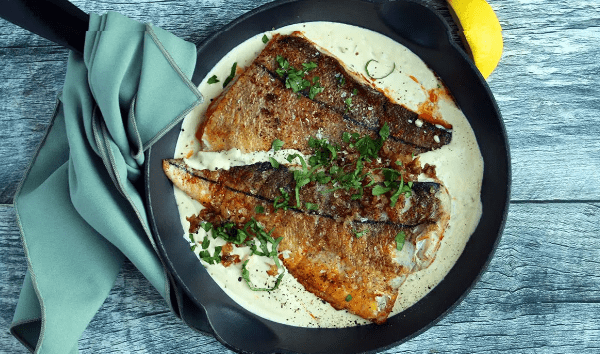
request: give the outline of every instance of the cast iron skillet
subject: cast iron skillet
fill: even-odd
[[[211,278],[182,238],[183,234],[171,184],[163,173],[160,160],[173,157],[180,126],[175,128],[153,145],[148,154],[146,178],[151,223],[160,254],[175,279],[199,307],[205,311],[207,324],[217,339],[230,349],[240,352],[271,353],[293,352],[312,353],[351,353],[379,351],[396,345],[422,332],[437,322],[463,299],[478,279],[490,260],[504,226],[508,206],[510,183],[510,159],[506,134],[498,108],[485,81],[463,51],[451,42],[449,26],[437,14],[420,4],[412,1],[385,1],[376,3],[357,0],[284,0],[265,5],[237,19],[198,47],[198,63],[192,80],[198,84],[218,61],[235,46],[251,36],[294,23],[316,21],[331,21],[355,25],[379,32],[406,46],[420,57],[446,84],[474,129],[484,160],[484,173],[482,191],[483,214],[479,224],[458,261],[441,283],[416,304],[398,315],[391,317],[385,325],[369,325],[340,329],[311,329],[278,324],[259,317],[243,309],[229,298]]]

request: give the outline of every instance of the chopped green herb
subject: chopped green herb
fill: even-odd
[[[349,294],[348,294],[345,299],[346,302],[348,302],[352,300],[352,296]]]
[[[387,140],[390,134],[390,130],[389,126],[386,121],[382,127],[379,132],[380,137],[384,140]]]
[[[259,205],[256,205],[255,207],[255,211],[257,214],[261,214],[264,213],[265,210],[263,206]]]
[[[317,64],[313,62],[308,62],[310,63],[304,63],[302,64],[304,71],[308,72],[309,71],[314,69],[317,68]]]
[[[282,194],[281,196],[277,196],[274,201],[273,205],[276,211],[279,209],[287,210],[290,206],[289,205],[289,193],[284,190],[284,188],[279,188],[279,190]]]
[[[275,139],[272,143],[272,149],[275,151],[281,150],[284,144],[284,142],[278,139]]]
[[[389,187],[384,187],[380,185],[376,185],[372,190],[372,195],[377,196],[384,194],[391,190],[391,188]]]
[[[201,259],[209,264],[211,264],[220,263],[221,259],[220,253],[222,248],[222,246],[217,246],[215,248],[213,256],[211,256],[209,251],[208,250],[204,250],[200,251],[199,255],[200,259]]]
[[[344,101],[344,102],[346,106],[346,108],[345,113],[349,111],[350,111],[350,110],[352,106],[352,98],[350,97],[345,100]]]
[[[282,278],[285,273],[281,273],[277,278],[275,283],[273,287],[269,288],[259,288],[252,285],[250,278],[250,274],[246,267],[247,264],[249,260],[246,260],[242,265],[242,277],[246,282],[249,287],[252,291],[271,291],[276,290],[279,286],[281,282]]]
[[[317,64],[313,62],[302,63],[302,69],[298,70],[290,66],[289,61],[280,55],[276,55],[276,60],[280,67],[274,71],[281,77],[285,77],[285,84],[286,88],[290,88],[294,93],[298,93],[308,88],[309,88],[308,97],[313,100],[316,95],[325,89],[320,85],[318,77],[313,77],[312,82],[305,78],[306,74],[313,69],[317,68]]]
[[[230,74],[225,80],[223,83],[223,88],[227,86],[235,76],[236,72],[237,64],[237,62],[234,62],[231,69]]]
[[[209,246],[210,245],[210,241],[208,237],[205,237],[201,245],[202,247],[202,249],[206,250]]]
[[[220,82],[219,81],[216,75],[214,75],[208,79],[207,82],[208,84],[212,84]]]
[[[262,42],[266,44],[269,40],[266,34],[264,34],[262,38]]]
[[[315,76],[312,81],[313,81],[313,85],[310,87],[309,92],[309,97],[310,99],[314,99],[316,95],[324,91],[324,87],[320,86],[319,77]]]
[[[391,74],[392,74],[395,69],[395,63],[394,61],[392,69],[388,73],[383,76],[379,77],[375,77],[369,73],[368,67],[371,62],[375,62],[375,63],[379,62],[374,59],[370,59],[366,64],[365,67],[366,75],[376,80],[385,78]]]
[[[313,203],[307,202],[306,204],[306,208],[309,210],[318,210],[318,205]]]
[[[279,168],[280,165],[279,162],[272,157],[269,157],[269,161],[270,161],[272,167],[275,169]]]
[[[358,238],[359,238],[365,235],[368,231],[366,228],[365,230],[364,230],[360,232],[359,232],[355,230],[354,231],[355,237]]]
[[[395,236],[396,246],[397,250],[400,251],[402,250],[404,245],[406,236],[404,232],[405,231],[401,231]]]
[[[395,164],[399,166],[402,166],[402,162],[400,161],[395,161]]]
[[[192,243],[196,242],[194,240],[194,235],[193,233],[189,233],[188,236],[189,239],[191,243]]]
[[[195,251],[195,250],[197,246],[195,243],[194,245],[193,245],[190,247],[191,251]]]
[[[205,222],[201,224],[201,227],[207,232],[211,230],[213,226],[212,223],[208,222]]]
[[[346,143],[350,143],[350,137],[351,137],[349,133],[348,132],[344,132],[342,136],[342,140]]]

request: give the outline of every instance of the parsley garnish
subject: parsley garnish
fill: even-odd
[[[199,255],[200,259],[201,259],[211,265],[216,263],[220,263],[221,259],[220,253],[222,248],[222,246],[217,246],[215,248],[213,256],[211,256],[209,251],[208,250],[204,250],[200,251]]]
[[[275,139],[272,143],[272,148],[274,151],[278,151],[279,150],[283,147],[284,143],[284,142],[278,139]]]
[[[255,211],[257,214],[261,214],[264,213],[265,210],[263,206],[259,205],[256,205],[255,207]]]
[[[281,55],[277,55],[276,60],[280,67],[274,71],[281,77],[285,77],[285,84],[286,88],[290,88],[295,94],[308,88],[309,88],[308,97],[313,100],[317,94],[322,92],[324,89],[319,82],[319,77],[313,77],[312,82],[305,78],[306,74],[313,69],[317,68],[317,64],[313,62],[302,63],[302,69],[300,70],[294,68],[290,65],[288,60]]]
[[[210,241],[208,237],[205,237],[201,245],[202,247],[202,249],[206,250],[209,246],[210,245]]]
[[[365,230],[364,230],[360,232],[359,232],[356,230],[354,230],[355,237],[358,238],[359,238],[365,235],[368,231],[366,228]]]
[[[317,94],[323,92],[324,88],[325,87],[320,86],[319,78],[318,76],[314,76],[312,82],[314,83],[313,84],[310,88],[309,93],[309,97],[310,99],[314,99]]]
[[[282,278],[285,273],[281,273],[277,278],[275,283],[273,287],[269,288],[259,288],[252,285],[249,272],[246,267],[246,266],[249,261],[249,259],[242,264],[242,277],[246,282],[249,287],[252,291],[272,291],[277,289],[281,282]]]
[[[208,222],[205,222],[200,226],[207,232],[211,230],[213,226],[212,223]]]
[[[344,99],[345,106],[346,104],[346,109],[344,113],[345,113],[349,112],[352,106],[352,98],[350,97],[345,100]]]
[[[290,206],[289,205],[289,193],[284,190],[284,188],[279,188],[279,190],[282,194],[282,195],[275,198],[273,205],[276,211],[279,209],[287,210]]]
[[[313,203],[307,202],[306,204],[306,208],[309,210],[318,210],[318,205]]]
[[[367,75],[372,78],[377,80],[385,78],[391,74],[392,74],[395,69],[395,62],[393,63],[393,67],[390,71],[390,72],[381,77],[375,77],[369,73],[368,68],[369,64],[372,62],[373,62],[377,63],[378,61],[374,59],[370,59],[365,65],[365,70]]]
[[[352,300],[352,296],[349,294],[348,294],[345,299],[346,302],[348,302]]]
[[[223,83],[223,88],[227,86],[231,80],[235,77],[237,65],[237,62],[234,62],[231,69],[230,74],[225,80]]]
[[[395,236],[396,248],[399,252],[400,251],[402,250],[404,245],[406,236],[404,232],[405,231],[401,231]]]
[[[208,79],[207,82],[208,84],[212,84],[220,82],[219,81],[216,75],[214,75]]]
[[[239,246],[246,246],[250,248],[250,255],[264,256],[272,259],[277,267],[281,268],[282,266],[279,260],[277,248],[282,239],[282,236],[276,239],[272,236],[273,230],[266,232],[264,228],[256,219],[253,218],[241,228],[236,228],[233,222],[229,222],[217,227],[212,227],[211,223],[205,223],[201,226],[205,229],[212,230],[212,234],[213,238],[220,238],[227,242],[235,244]],[[209,264],[221,263],[221,256],[222,246],[218,246],[214,248],[214,253],[211,255],[208,249],[210,242],[209,238],[205,237],[201,245],[203,250],[198,253],[199,258]],[[247,260],[242,264],[242,276],[253,291],[269,291],[277,288],[284,273],[281,274],[277,279],[274,287],[269,289],[263,288],[257,288],[251,285],[249,277],[249,273],[246,268]],[[264,207],[259,205],[255,207],[256,214],[264,212]],[[196,246],[195,243],[190,249],[195,250]],[[189,238],[193,238],[192,233]],[[271,245],[269,250],[268,245]]]
[[[280,165],[279,162],[272,157],[269,157],[269,161],[270,161],[272,167],[275,169],[279,168]]]
[[[262,42],[266,44],[269,40],[266,34],[264,34],[262,38]]]

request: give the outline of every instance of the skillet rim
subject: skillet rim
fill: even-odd
[[[234,39],[228,39],[233,43],[240,34],[234,34],[237,26],[243,26],[245,22],[250,21],[255,17],[281,7],[293,7],[302,3],[305,7],[307,3],[332,3],[355,4],[355,6],[368,4],[380,9],[391,3],[410,6],[419,6],[428,11],[439,23],[434,25],[441,26],[446,36],[447,43],[443,43],[443,49],[453,52],[463,61],[463,68],[475,75],[478,85],[477,89],[482,89],[482,94],[489,99],[488,104],[494,118],[493,122],[498,129],[496,138],[500,138],[502,154],[505,159],[499,163],[505,166],[502,181],[499,203],[501,211],[496,217],[496,230],[485,244],[487,251],[483,261],[479,265],[469,279],[468,284],[462,284],[460,294],[453,297],[449,304],[444,304],[442,310],[434,309],[436,314],[433,319],[427,320],[425,324],[418,324],[416,329],[398,338],[385,338],[383,345],[374,347],[359,348],[350,352],[374,352],[387,349],[400,344],[420,334],[437,323],[456,307],[468,295],[489,265],[499,241],[506,222],[509,204],[511,179],[510,160],[510,154],[507,135],[498,107],[487,84],[473,63],[459,46],[452,41],[450,28],[443,18],[435,11],[420,3],[412,0],[386,1],[373,2],[364,0],[334,1],[310,0],[306,1],[294,0],[282,0],[266,4],[251,11],[233,21],[222,29],[207,38],[198,48],[198,61],[205,57],[206,52],[212,50],[211,46],[223,36],[232,35]],[[188,288],[173,262],[173,257],[169,257],[161,234],[158,229],[158,223],[155,217],[156,204],[153,206],[152,194],[156,192],[152,187],[151,179],[154,174],[151,167],[157,159],[150,148],[147,153],[147,164],[145,178],[146,192],[148,204],[150,222],[155,240],[159,250],[159,255],[177,282],[198,306],[205,311],[208,311],[191,289]],[[413,308],[421,310],[433,299],[439,297],[439,293],[434,295],[446,280],[444,280],[415,305],[403,312],[390,318],[387,325],[382,326],[370,325],[340,329],[312,329],[302,331],[314,334],[315,331],[333,332],[348,331],[354,328],[368,328],[368,335],[375,333],[378,338],[382,327],[396,327],[401,324],[393,320]],[[221,336],[222,331],[216,330],[215,336],[223,345],[232,350],[240,352],[250,352],[263,353],[275,351],[280,352],[297,352],[298,350],[285,346],[279,341],[272,342],[273,346],[269,348],[264,347],[248,348],[240,347],[239,343],[232,343],[232,339]],[[407,41],[401,41],[391,38],[404,45],[414,52],[432,68],[434,67],[418,53],[421,51],[430,51],[430,48],[422,48],[424,44],[411,42],[412,38]],[[203,67],[199,62],[196,67],[192,81],[197,85],[204,78]],[[464,252],[448,274],[455,273],[457,266],[465,256]],[[248,35],[247,33],[242,34],[246,39],[255,34],[267,31],[271,28],[256,31]],[[484,156],[484,186],[486,179],[486,167],[490,162]],[[473,235],[481,233],[482,221],[479,225]],[[208,63],[204,68],[205,72],[214,66]],[[303,352],[322,352],[313,348]],[[179,132],[180,124],[170,132]],[[478,135],[478,140],[483,155],[484,150]],[[209,318],[208,326],[216,326]],[[275,327],[283,326],[293,328],[297,327],[275,324]],[[258,318],[262,322],[275,323]],[[271,334],[265,333],[265,340]],[[181,235],[177,234],[177,239],[181,240]],[[370,328],[376,328],[376,332],[372,332]],[[455,91],[448,87],[454,96]],[[482,203],[484,198],[482,185]],[[469,247],[470,239],[464,251]],[[296,22],[311,22],[302,20]],[[218,60],[223,56],[218,55]],[[203,331],[197,326],[192,326]],[[408,36],[404,32],[402,36]],[[242,42],[238,41],[234,46]],[[277,28],[284,26],[280,24]],[[194,256],[195,261],[200,264]],[[449,83],[443,80],[445,84]],[[219,287],[213,283],[214,286]]]

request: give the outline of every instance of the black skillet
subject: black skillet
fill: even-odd
[[[251,36],[294,23],[316,21],[330,21],[356,25],[384,34],[412,50],[442,79],[469,120],[479,143],[485,165],[482,189],[483,214],[479,224],[458,261],[441,283],[415,305],[388,320],[385,325],[367,325],[342,329],[310,329],[284,325],[265,320],[243,309],[229,298],[211,278],[182,239],[183,232],[173,194],[173,187],[162,172],[161,159],[172,158],[180,127],[175,127],[147,151],[146,187],[150,220],[161,257],[178,285],[186,292],[181,301],[193,301],[188,308],[197,308],[198,314],[181,313],[195,328],[213,333],[218,340],[230,349],[240,352],[271,353],[295,352],[310,353],[352,353],[380,351],[399,344],[417,335],[436,323],[462,300],[474,285],[488,264],[502,232],[507,214],[510,186],[510,159],[506,134],[498,108],[485,81],[463,51],[451,41],[450,30],[441,17],[419,3],[407,0],[370,2],[358,0],[284,0],[265,5],[237,19],[198,47],[198,62],[192,81],[198,85],[209,70],[231,49]],[[0,11],[0,16],[33,32],[81,53],[89,16],[65,0],[6,0]]]
[[[465,53],[451,41],[450,29],[440,16],[417,2],[404,0],[398,1],[369,2],[358,0],[284,0],[265,5],[235,20],[198,47],[198,63],[192,80],[198,84],[218,61],[235,46],[254,35],[299,22],[328,21],[351,24],[379,32],[406,46],[420,57],[445,83],[473,127],[484,159],[484,173],[482,189],[483,214],[479,224],[458,261],[441,283],[415,305],[388,320],[385,325],[366,325],[341,329],[311,329],[284,325],[266,320],[243,309],[228,297],[211,278],[182,239],[182,231],[171,185],[161,170],[161,159],[172,158],[179,131],[176,127],[150,148],[147,172],[147,186],[152,226],[161,255],[175,278],[197,305],[206,311],[207,323],[217,339],[230,349],[240,352],[270,353],[274,352],[337,353],[375,352],[394,346],[422,332],[437,322],[463,299],[479,278],[489,262],[503,230],[508,206],[510,183],[510,159],[506,134],[498,108],[486,83]]]

